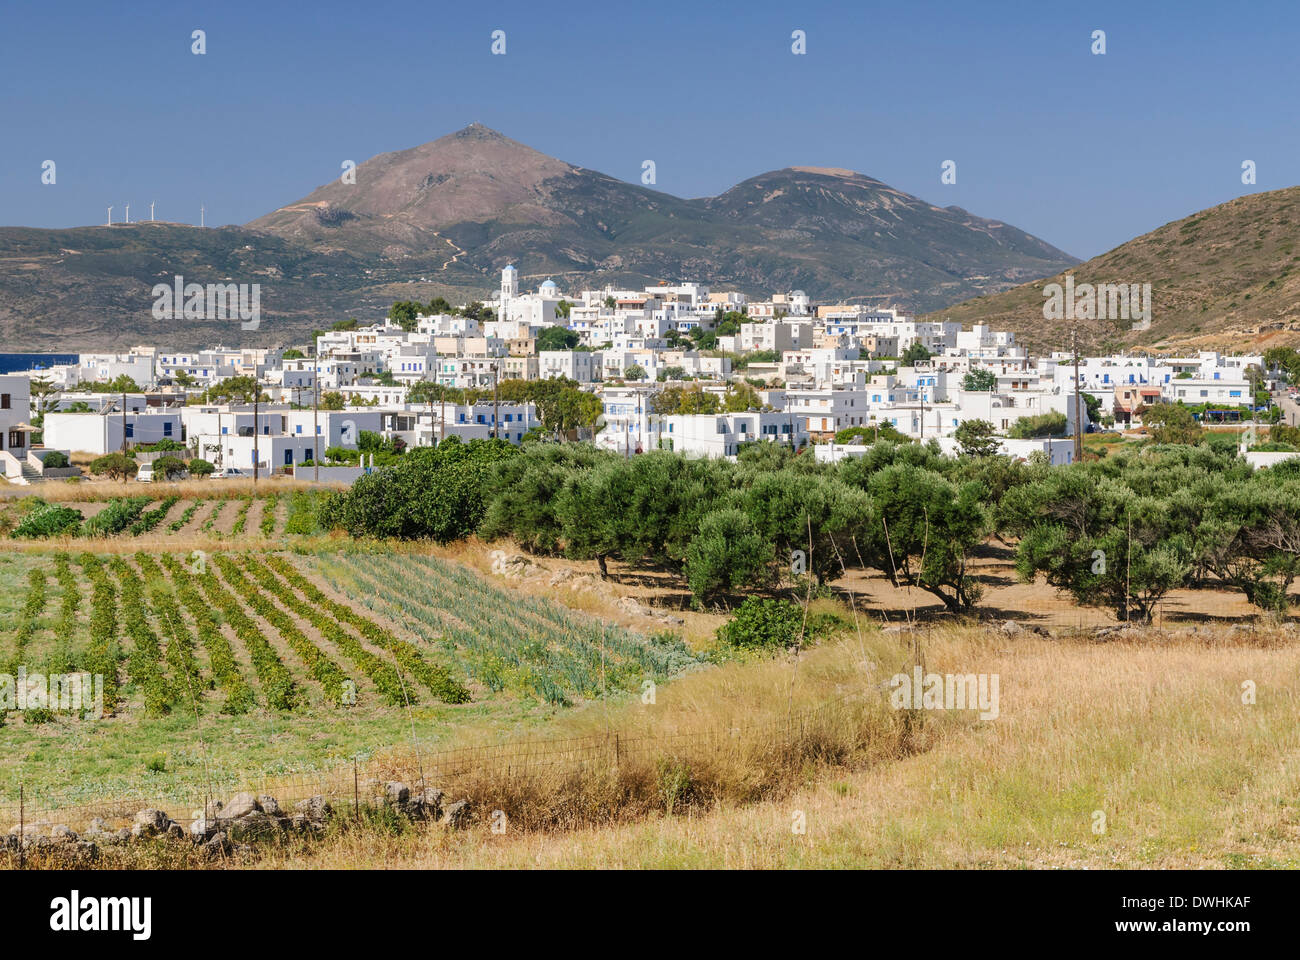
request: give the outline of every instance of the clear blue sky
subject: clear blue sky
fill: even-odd
[[[339,174],[341,163],[429,141],[476,120],[561,159],[637,183],[645,158],[657,162],[657,188],[683,197],[715,194],[756,173],[797,164],[850,167],[933,202],[1007,221],[1086,258],[1171,220],[1244,193],[1300,184],[1299,4],[1292,2],[920,2],[650,2],[626,3],[250,2],[8,3],[0,8],[0,224],[53,227],[103,223],[109,202],[139,219],[156,199],[158,218],[197,222],[200,200],[207,204],[209,224],[242,223],[295,199]],[[490,33],[506,30],[507,55],[490,55]],[[191,30],[206,30],[207,55],[191,55]],[[1106,30],[1107,55],[1090,54],[1092,30]],[[957,185],[941,185],[940,164],[957,162]],[[791,54],[791,31],[807,33],[807,55]],[[1241,184],[1241,161],[1257,163],[1257,185]],[[41,185],[41,163],[57,163],[57,184]]]

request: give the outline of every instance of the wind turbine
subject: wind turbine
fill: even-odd
[[[125,206],[125,223],[128,224],[130,223],[129,216],[129,202]]]
[[[150,222],[154,222],[155,219],[154,214],[154,209],[156,202],[155,200],[150,203]]]
[[[201,227],[205,226],[205,207],[201,202]]]
[[[111,205],[107,207],[108,213],[108,226],[112,226],[111,213],[113,208]]]

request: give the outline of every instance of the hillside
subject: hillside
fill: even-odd
[[[146,339],[177,346],[287,342],[330,320],[356,315],[372,320],[394,299],[470,299],[491,294],[505,262],[519,263],[526,288],[551,275],[564,287],[643,285],[665,279],[693,279],[758,295],[801,287],[816,299],[849,298],[921,312],[1066,268],[1075,258],[1006,224],[935,206],[852,171],[798,167],[762,174],[712,198],[683,199],[557,160],[476,124],[427,144],[374,157],[355,168],[355,185],[335,181],[242,227],[201,230],[173,223],[52,230],[0,227],[0,334],[9,349],[123,348]],[[240,331],[238,323],[160,323],[151,316],[151,287],[180,273],[193,282],[259,282],[265,321],[256,333]]]
[[[1296,226],[1300,219],[1300,186],[1244,196],[1163,226],[1073,268],[1075,283],[1151,283],[1151,329],[1134,332],[1125,322],[1085,324],[1084,338],[1091,344],[1136,345],[1179,351],[1203,349],[1263,349],[1274,345],[1300,343],[1300,250],[1296,249]],[[1064,282],[1064,272],[1001,292],[982,296],[930,314],[930,318],[989,323],[999,328],[1014,330],[1023,341],[1035,347],[1065,346],[1070,338],[1070,323],[1043,320],[1044,285]]]

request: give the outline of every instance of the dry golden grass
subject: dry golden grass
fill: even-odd
[[[954,631],[932,636],[926,653],[930,668],[997,672],[1001,678],[1001,717],[976,725],[926,713],[924,730],[936,739],[933,749],[863,766],[812,768],[795,792],[755,804],[724,801],[710,809],[652,814],[638,821],[566,832],[511,830],[498,837],[482,826],[461,835],[426,829],[396,836],[371,830],[348,832],[311,847],[268,850],[257,863],[270,867],[606,867],[751,868],[854,867],[1296,867],[1300,862],[1300,648],[1285,635],[1256,635],[1254,642],[1151,639],[1138,642],[1099,644]],[[1258,686],[1255,704],[1242,703],[1242,684],[1250,679]],[[792,831],[796,811],[806,818],[806,834]],[[1105,831],[1094,832],[1098,811],[1105,816]]]

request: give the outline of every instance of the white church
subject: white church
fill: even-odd
[[[519,293],[518,271],[512,263],[502,270],[499,299],[488,303],[497,318],[495,335],[505,339],[524,338],[535,335],[538,329],[555,325],[557,321],[557,307],[564,298],[553,280],[548,279],[539,286],[536,293]]]

